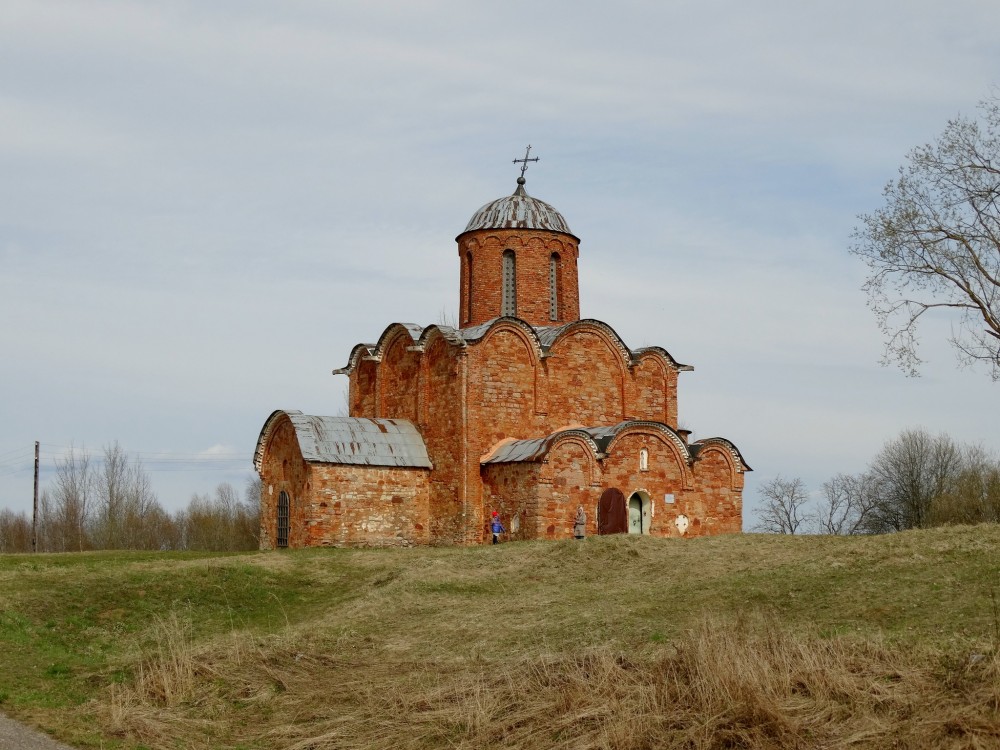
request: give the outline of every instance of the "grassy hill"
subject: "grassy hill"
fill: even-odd
[[[82,748],[443,748],[1000,747],[1000,526],[946,528],[871,538],[740,536],[673,541],[622,536],[553,543],[525,543],[464,549],[322,550],[226,555],[136,553],[0,556],[0,708]]]

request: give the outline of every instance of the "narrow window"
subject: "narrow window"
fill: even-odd
[[[558,288],[559,282],[560,258],[558,253],[553,253],[550,257],[549,291],[550,297],[550,320],[555,321],[559,321],[559,292]]]
[[[504,251],[502,258],[502,274],[503,278],[501,316],[512,316],[516,315],[516,301],[517,297],[516,288],[516,260],[514,251],[508,249]]]
[[[465,322],[469,323],[472,319],[473,276],[473,262],[471,252],[466,252],[466,299]]]
[[[639,455],[639,467],[640,471],[648,471],[648,450],[645,448],[641,448]]]
[[[286,491],[281,491],[279,495],[277,511],[277,522],[276,545],[279,548],[288,548],[289,526],[289,497]]]

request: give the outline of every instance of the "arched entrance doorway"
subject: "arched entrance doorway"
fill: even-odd
[[[600,498],[598,508],[598,535],[624,533],[628,530],[628,522],[624,494],[616,488],[609,488],[603,492]]]
[[[629,496],[628,507],[628,533],[633,534],[648,534],[650,529],[651,515],[651,502],[648,494],[643,491],[638,491]]]

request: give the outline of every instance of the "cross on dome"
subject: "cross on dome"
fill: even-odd
[[[529,158],[531,146],[530,143],[527,147],[525,157],[522,159],[514,159],[512,162],[516,164],[520,162],[522,163],[521,170],[521,174],[517,181],[518,185],[524,185],[526,181],[524,177],[524,173],[528,167],[528,162],[535,162],[539,161],[539,157]]]

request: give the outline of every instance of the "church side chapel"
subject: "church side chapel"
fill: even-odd
[[[253,460],[262,480],[261,547],[470,545],[488,542],[491,513],[496,510],[511,540],[571,539],[578,506],[585,510],[587,535],[624,533],[680,537],[741,532],[744,473],[751,470],[734,444],[720,437],[689,441],[689,431],[678,428],[678,375],[693,370],[660,347],[631,349],[606,322],[581,318],[577,269],[580,242],[556,208],[526,194],[524,173],[532,159],[528,147],[514,193],[483,205],[456,239],[459,259],[459,327],[392,323],[374,343],[357,344],[338,373],[349,377],[349,417],[314,416],[278,409],[264,422]]]

